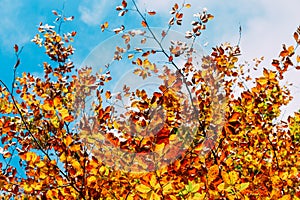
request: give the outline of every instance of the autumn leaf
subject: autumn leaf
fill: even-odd
[[[107,29],[109,25],[108,22],[106,22],[100,26],[102,31],[102,32],[106,29]]]
[[[186,9],[187,8],[190,8],[191,6],[191,4],[185,4]]]
[[[16,45],[15,43],[14,48],[15,53],[17,53],[19,50],[19,48],[17,44]]]
[[[110,91],[106,91],[105,95],[106,99],[111,99],[112,95],[111,97],[111,92]]]
[[[143,193],[148,193],[150,190],[151,192],[151,188],[145,185],[141,184],[140,184],[135,187],[138,192]]]
[[[71,144],[73,140],[71,135],[69,135],[65,138],[65,142],[66,146],[70,146],[70,144]]]
[[[214,165],[210,167],[208,173],[207,178],[208,176],[208,183],[210,183],[216,179],[219,175],[219,167],[218,165]]]
[[[141,22],[141,23],[143,27],[147,27],[147,23],[144,21]]]
[[[148,14],[152,16],[156,14],[156,12],[154,11],[148,11]]]

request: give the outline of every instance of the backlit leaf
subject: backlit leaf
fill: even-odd
[[[151,189],[151,188],[145,185],[141,184],[140,184],[136,186],[136,190],[139,192],[143,193],[147,193],[152,190]]]
[[[141,23],[143,27],[147,27],[147,23],[144,21],[141,22]]]

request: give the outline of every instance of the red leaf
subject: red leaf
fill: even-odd
[[[148,14],[152,16],[156,14],[156,12],[154,11],[149,11]]]
[[[169,62],[172,62],[173,60],[173,56],[169,56]]]
[[[127,6],[127,2],[124,0],[122,1],[122,5],[125,9]]]
[[[52,9],[52,13],[57,16],[58,16],[58,15],[57,11],[53,10]]]
[[[19,48],[17,44],[15,44],[14,47],[15,52],[17,53],[19,49]]]
[[[72,35],[73,38],[77,33],[76,31],[72,31],[71,35]]]

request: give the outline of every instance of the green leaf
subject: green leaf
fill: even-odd
[[[244,190],[249,186],[249,182],[245,183],[241,183],[240,186],[239,191],[243,191]]]

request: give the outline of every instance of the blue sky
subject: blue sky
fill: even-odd
[[[11,82],[12,70],[15,60],[13,49],[13,45],[25,46],[21,56],[21,64],[18,70],[19,76],[23,71],[27,71],[38,74],[42,71],[42,62],[47,60],[43,49],[39,48],[30,41],[37,32],[37,25],[41,22],[52,24],[55,18],[50,11],[55,10],[60,10],[65,1],[65,15],[75,15],[75,21],[63,25],[62,31],[66,30],[70,31],[75,29],[78,33],[73,44],[76,49],[75,54],[72,58],[77,65],[81,64],[94,48],[106,39],[110,38],[114,34],[110,33],[102,33],[99,27],[100,24],[106,21],[111,21],[110,27],[113,27],[123,23],[127,24],[127,28],[140,28],[140,21],[128,20],[129,19],[136,19],[136,15],[129,15],[129,18],[116,18],[117,14],[114,10],[116,5],[120,4],[121,0],[48,0],[0,0],[1,17],[0,24],[0,65],[1,69],[0,78],[7,82]],[[201,11],[205,6],[216,18],[208,24],[208,30],[203,35],[199,43],[202,44],[209,43],[205,49],[209,54],[210,48],[224,42],[236,43],[239,37],[239,25],[241,25],[243,30],[241,43],[242,54],[243,53],[242,59],[250,61],[254,58],[264,56],[266,61],[262,65],[268,66],[272,58],[277,57],[283,43],[294,45],[292,35],[300,23],[299,0],[292,0],[280,1],[266,0],[262,1],[256,0],[230,0],[226,1],[214,0],[186,0],[186,3],[191,3],[192,8],[186,10],[186,15],[184,19],[184,26],[174,29],[183,33],[191,28],[190,22],[194,13]],[[168,20],[170,16],[169,11],[172,5],[176,2],[181,3],[183,0],[136,0],[141,9],[156,10],[158,14],[154,17],[150,25],[158,27],[166,27]],[[299,73],[292,72],[287,80],[295,82],[295,86],[300,85],[299,77]],[[299,105],[295,99],[289,108],[293,109]],[[299,92],[297,87],[294,87],[295,93]]]

